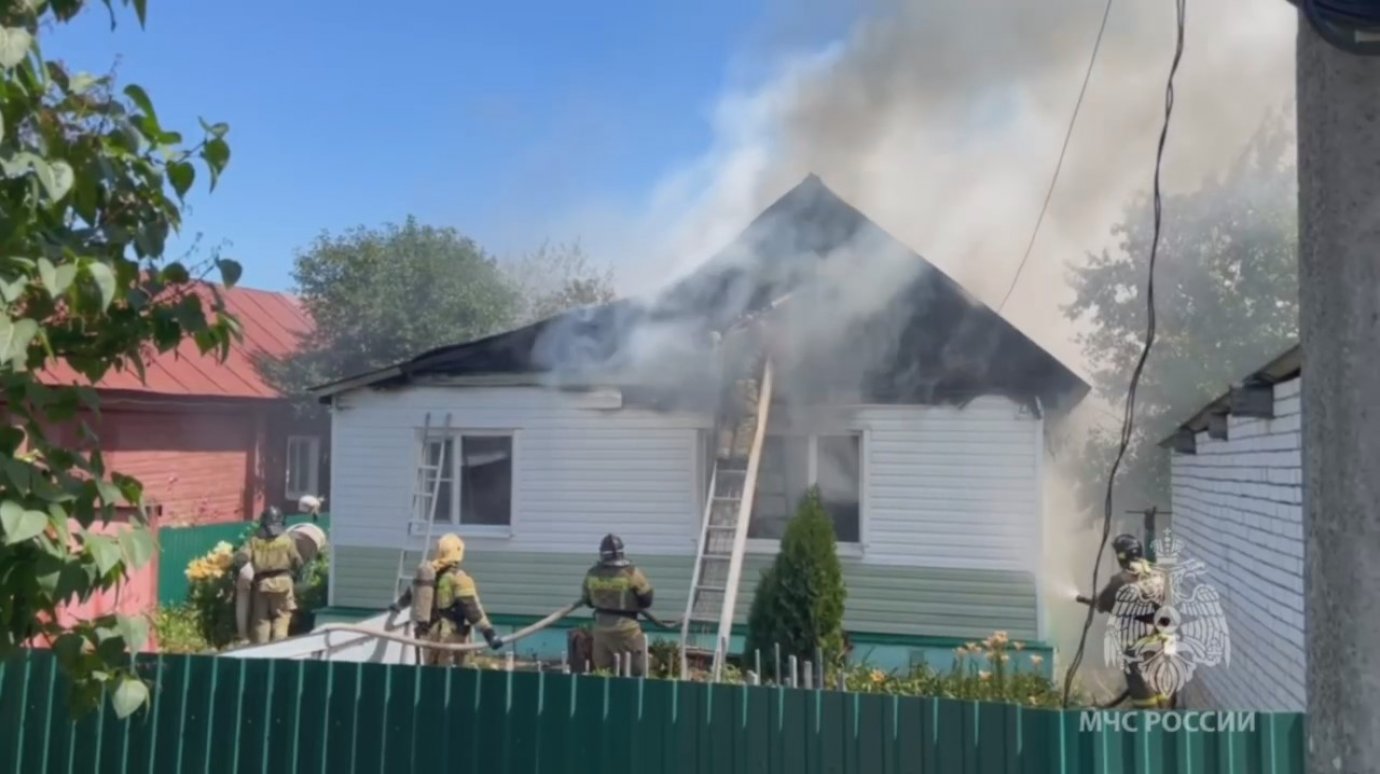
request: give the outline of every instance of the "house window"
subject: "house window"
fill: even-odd
[[[316,436],[289,436],[287,440],[286,461],[285,490],[286,499],[294,500],[305,495],[319,495],[320,439]]]
[[[511,435],[463,434],[429,439],[426,446],[426,463],[429,468],[425,481],[428,493],[435,490],[436,500],[433,514],[436,521],[482,527],[508,527],[511,523],[513,475],[512,471],[513,439]]]
[[[837,538],[840,543],[859,543],[861,539],[861,436],[857,434],[768,436],[764,443],[748,536],[752,539],[772,541],[781,539],[809,486],[819,486],[822,500],[834,523]]]

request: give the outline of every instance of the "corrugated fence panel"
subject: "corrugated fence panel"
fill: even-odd
[[[493,774],[678,772],[682,774],[908,774],[1302,774],[1303,716],[1295,714],[1239,713],[1114,713],[1041,710],[955,700],[529,673],[314,661],[229,659],[170,655],[139,657],[138,668],[153,685],[151,705],[123,721],[107,705],[75,720],[68,711],[67,687],[51,652],[34,651],[0,665],[0,770],[36,772],[255,772],[378,772],[485,771]]]
[[[207,553],[223,540],[238,548],[243,538],[254,526],[254,522],[232,522],[194,526],[159,528],[158,533],[160,552],[158,568],[158,601],[160,605],[175,605],[186,601],[189,589],[189,584],[185,574],[188,564],[194,559]],[[309,516],[289,516],[285,522],[290,526],[311,521]],[[330,517],[323,514],[316,524],[329,535],[330,531]]]

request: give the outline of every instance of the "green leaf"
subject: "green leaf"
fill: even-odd
[[[104,576],[122,560],[122,553],[116,541],[104,536],[87,531],[84,537],[87,549],[95,563],[100,576]]]
[[[228,124],[221,122],[214,124],[210,124],[204,119],[199,119],[201,126],[205,132],[215,138],[220,138],[225,136],[229,130]]]
[[[144,114],[156,122],[157,118],[152,102],[147,93],[144,89],[136,84],[131,84],[124,89],[125,95],[129,97]]]
[[[0,507],[0,523],[3,527],[5,534],[5,545],[13,545],[31,539],[41,533],[49,522],[45,513],[25,509],[16,502],[7,500]]]
[[[149,698],[149,689],[142,681],[135,677],[130,676],[122,679],[112,694],[112,704],[118,718],[127,718],[143,706]],[[141,0],[136,0],[136,6],[142,6]]]
[[[118,540],[125,556],[127,567],[132,570],[142,567],[150,561],[155,551],[152,535],[148,530],[135,527],[131,527],[121,531]]]
[[[14,368],[21,371],[26,361],[27,350],[29,345],[38,333],[38,324],[29,318],[13,320],[8,317],[0,316],[0,364],[9,363],[16,361]]]
[[[79,95],[83,94],[88,91],[99,82],[98,78],[87,73],[79,73],[71,78],[69,85],[69,91],[74,94]]]
[[[169,178],[179,198],[185,198],[186,193],[192,186],[195,179],[195,169],[191,163],[184,161],[178,161],[168,165],[167,169]]]
[[[96,479],[94,483],[97,493],[105,505],[116,505],[120,503],[122,499],[122,494],[119,488],[112,482],[102,479]]]
[[[162,278],[166,283],[173,284],[187,283],[190,279],[190,275],[185,266],[179,262],[172,262],[165,266],[162,271]]]
[[[210,171],[211,175],[210,188],[214,189],[221,173],[228,163],[230,156],[230,149],[227,143],[220,137],[208,140],[201,154]]]
[[[116,279],[113,271],[109,265],[98,261],[92,261],[86,264],[86,268],[92,279],[99,288],[102,300],[102,310],[107,309],[115,297],[116,289]]]
[[[145,25],[146,21],[147,0],[132,0],[141,26]]]
[[[238,282],[242,274],[242,267],[238,262],[231,259],[218,259],[216,263],[222,278],[222,284],[228,288],[234,287]]]
[[[0,66],[11,68],[20,64],[26,56],[32,43],[32,36],[24,29],[16,28],[0,27]]]
[[[77,267],[71,263],[55,266],[45,258],[40,258],[38,262],[40,277],[44,285],[55,299],[65,293],[76,277]]]
[[[127,648],[132,652],[137,652],[148,641],[148,622],[143,616],[131,616],[117,615],[116,627],[124,641]]]
[[[75,181],[75,174],[72,168],[66,161],[54,161],[50,166],[52,178],[52,182],[49,188],[49,195],[55,202],[61,200],[72,188]]]

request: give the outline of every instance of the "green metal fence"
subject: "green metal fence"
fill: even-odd
[[[47,653],[35,653],[0,666],[0,769],[20,772],[301,772],[315,774],[364,774],[370,772],[543,772],[769,774],[935,772],[939,774],[1216,774],[1302,774],[1303,716],[1262,714],[1230,731],[1198,714],[1198,725],[1216,730],[1188,732],[1190,714],[1180,713],[1175,733],[1162,715],[1156,729],[1140,714],[1136,732],[1108,725],[1088,731],[1080,714],[934,699],[531,673],[286,660],[248,660],[190,656],[151,657],[139,663],[155,687],[151,706],[122,722],[107,708],[71,723],[62,681]]]
[[[225,523],[182,527],[160,528],[158,534],[160,548],[158,572],[158,603],[165,605],[177,604],[186,601],[189,589],[189,585],[185,573],[188,564],[197,557],[205,554],[221,541],[226,541],[237,547],[245,535],[253,526],[253,522],[231,522]],[[289,526],[311,520],[309,516],[291,516],[286,519]],[[329,534],[330,517],[323,514],[317,524]]]

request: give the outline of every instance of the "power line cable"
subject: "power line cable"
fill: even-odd
[[[1167,135],[1174,104],[1174,79],[1182,58],[1184,47],[1186,0],[1176,0],[1176,37],[1175,50],[1166,84],[1164,118],[1157,149],[1153,187],[1153,233],[1148,265],[1148,276],[1146,288],[1147,327],[1144,347],[1132,373],[1125,403],[1121,436],[1118,452],[1108,475],[1101,540],[1092,572],[1092,592],[1097,594],[1101,563],[1110,533],[1113,516],[1113,498],[1116,475],[1129,446],[1134,431],[1134,412],[1137,389],[1145,365],[1154,343],[1156,331],[1156,312],[1154,291],[1156,263],[1162,228],[1162,196],[1160,180]],[[1079,645],[1066,674],[1062,702],[1067,708],[1075,675],[1083,660],[1087,639],[1096,611],[1090,604],[1080,637]]]
[[[1112,6],[1112,0],[1107,1],[1088,64],[1063,141],[1054,172],[1033,230],[1023,256],[997,311],[1000,313],[1011,296],[1017,284],[1022,272],[1032,253],[1035,242],[1049,207],[1070,142],[1073,130],[1081,108],[1106,28]]]

